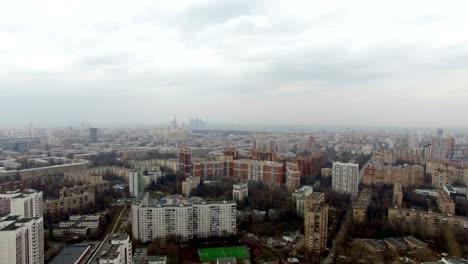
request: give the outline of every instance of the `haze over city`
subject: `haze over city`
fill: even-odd
[[[38,127],[76,125],[81,122],[88,122],[96,126],[148,126],[167,123],[175,114],[179,120],[187,120],[189,116],[201,116],[212,124],[235,124],[325,126],[465,127],[468,122],[468,44],[467,1],[393,1],[389,2],[355,1],[348,3],[337,1],[238,1],[95,1],[21,0],[2,3],[0,10],[0,112],[0,127],[27,126],[31,124]]]
[[[96,0],[17,0],[0,3],[0,264],[355,264],[457,264],[468,262],[468,1],[456,0],[333,1],[287,0]]]

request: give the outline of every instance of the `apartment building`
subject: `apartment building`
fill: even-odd
[[[313,193],[313,188],[314,187],[305,185],[306,186],[303,186],[299,189],[295,190],[292,195],[293,202],[295,203],[296,207],[296,211],[298,215],[304,215],[305,201],[307,197]]]
[[[244,183],[245,184],[234,184],[233,187],[233,200],[238,201],[244,201],[248,196],[248,184]]]
[[[178,168],[177,169],[178,172],[183,174],[187,176],[191,174],[191,149],[189,148],[180,148],[177,153]]]
[[[405,187],[407,186],[423,184],[424,182],[424,167],[420,165],[408,165],[400,166],[384,165],[377,163],[371,163],[364,171],[362,182],[367,185],[378,184],[393,184],[398,183]]]
[[[17,215],[0,218],[0,263],[34,264],[40,264],[44,263],[44,256],[43,217],[37,217],[27,218]]]
[[[297,163],[293,163],[289,162],[287,163],[286,164],[286,186],[287,186],[289,190],[294,190],[300,187],[300,173],[299,166]]]
[[[438,160],[445,160],[452,159],[454,154],[454,148],[455,142],[454,138],[434,138],[432,139],[431,148],[431,158]]]
[[[143,192],[144,185],[143,178],[143,172],[141,171],[131,171],[128,176],[129,180],[129,190],[130,196],[135,197],[136,197]]]
[[[321,195],[319,193],[316,198],[320,198],[318,199],[309,198],[313,195],[311,195],[308,197],[304,215],[304,227],[305,233],[304,244],[306,253],[318,256],[322,254],[326,247],[327,242],[328,220],[328,207],[323,205],[323,201],[320,200]]]
[[[353,211],[353,222],[363,224],[367,222],[367,209],[371,201],[371,197],[372,191],[370,188],[366,188],[362,189],[357,198],[353,203],[352,207]]]
[[[300,174],[301,176],[310,177],[317,176],[321,171],[322,163],[323,159],[321,154],[317,153],[308,157],[299,158],[297,159],[297,163],[299,167]]]
[[[232,158],[228,157],[223,157],[218,160],[196,161],[192,162],[192,175],[197,177],[201,177],[203,179],[215,179],[232,175]]]
[[[437,203],[439,211],[443,214],[450,215],[455,215],[455,204],[451,197],[443,190],[439,189],[438,192]]]
[[[244,159],[242,160],[237,160],[233,161],[233,177],[239,177],[243,182],[252,181],[259,181],[269,185],[279,186],[283,186],[283,177],[285,170],[283,164],[278,162],[268,161],[248,160]]]
[[[197,188],[200,184],[200,177],[187,177],[183,183],[182,181],[182,194],[186,197],[190,197],[191,192]]]
[[[457,237],[464,238],[468,233],[468,217],[457,216],[431,212],[432,211],[425,211],[412,209],[398,208],[390,208],[388,211],[388,220],[391,225],[405,232],[412,232],[424,237],[432,237],[437,236],[444,226],[452,230]]]
[[[402,185],[399,183],[395,183],[393,186],[393,192],[392,201],[392,205],[395,207],[401,208],[402,207],[403,193]]]
[[[359,176],[359,164],[346,163],[334,162],[333,164],[332,183],[332,189],[337,192],[350,194],[355,197],[358,193],[358,187],[360,179]]]
[[[84,185],[86,186],[77,186],[69,188],[65,188],[65,187],[60,190],[60,199],[54,199],[44,201],[45,214],[64,213],[70,213],[74,211],[78,212],[85,211],[90,207],[94,208],[95,204],[95,193],[93,189],[88,189],[91,187]]]
[[[310,195],[306,196],[304,207],[304,211],[307,211],[308,209],[312,209],[317,206],[322,205],[325,203],[325,193],[319,192],[312,192]]]
[[[0,194],[1,209],[5,215],[0,218],[0,263],[15,263],[26,264],[33,263],[35,264],[44,263],[43,210],[42,192],[37,192],[33,190],[8,192]]]
[[[134,238],[144,242],[148,242],[154,239],[166,239],[170,237],[177,237],[184,241],[197,237],[205,238],[212,236],[221,236],[236,233],[236,202],[220,201],[205,201],[200,198],[186,198],[179,195],[168,196],[160,200],[149,199],[149,194],[146,193],[139,196],[132,204],[132,234]]]
[[[64,176],[64,180],[72,182],[76,184],[87,183],[91,184],[98,183],[103,181],[103,176],[101,175],[95,175],[79,173],[65,173]]]
[[[96,251],[92,258],[86,263],[91,264],[133,264],[132,251],[133,251],[132,244],[131,240],[129,235],[122,233],[117,233],[109,236]]]
[[[43,217],[43,196],[42,192],[38,192],[34,190],[30,190],[18,191],[20,190],[12,191],[8,191],[0,194],[0,216],[10,215],[14,216],[15,215],[27,218],[39,217]]]

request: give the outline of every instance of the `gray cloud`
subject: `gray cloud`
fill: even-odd
[[[423,11],[415,8],[408,12],[403,1],[383,7],[357,3],[347,6],[325,3],[274,1],[219,1],[210,0],[170,3],[147,1],[126,6],[115,2],[115,12],[109,13],[107,9],[94,8],[95,15],[87,14],[86,26],[82,23],[83,12],[61,17],[18,17],[25,25],[0,27],[1,50],[0,77],[1,111],[6,112],[22,104],[21,109],[0,122],[6,124],[24,124],[36,119],[40,123],[68,124],[84,121],[99,123],[118,118],[120,122],[162,123],[175,113],[181,120],[191,115],[205,116],[212,123],[283,123],[379,125],[439,125],[436,120],[444,120],[442,125],[456,126],[460,122],[468,122],[466,102],[468,74],[468,38],[461,32],[468,24],[463,14],[452,8],[438,9],[427,5]],[[435,105],[458,118],[446,119],[430,105]],[[93,6],[85,3],[82,10]],[[22,30],[22,34],[11,34]]]

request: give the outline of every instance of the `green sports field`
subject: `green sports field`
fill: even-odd
[[[244,259],[249,258],[249,253],[248,249],[244,246],[232,246],[234,247],[230,247],[208,248],[201,248],[199,249],[199,253],[200,261],[203,262],[213,262],[217,260],[219,258],[223,258],[232,257],[238,259]]]

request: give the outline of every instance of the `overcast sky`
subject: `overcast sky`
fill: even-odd
[[[196,114],[211,123],[241,124],[346,125],[468,127],[468,1],[285,1],[261,0],[163,1],[17,0],[1,2],[0,7],[0,127],[34,125],[39,126],[76,125],[84,121],[98,127],[113,123],[126,124],[146,124],[167,123],[175,114],[181,122]]]

